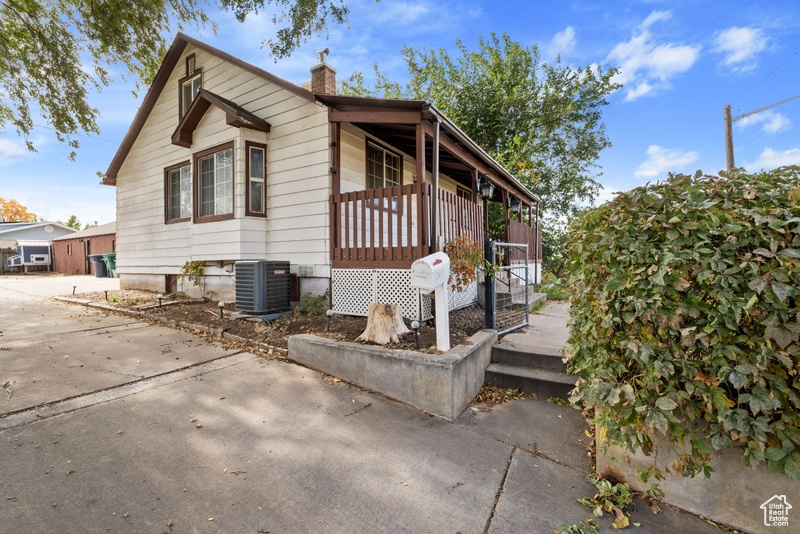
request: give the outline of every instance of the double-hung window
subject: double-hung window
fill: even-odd
[[[368,141],[367,146],[367,189],[374,189],[390,187],[401,185],[401,157],[398,155]],[[392,197],[392,209],[396,209],[397,200],[396,197]]]
[[[186,76],[179,81],[179,101],[180,117],[182,118],[186,113],[202,85],[202,69],[196,66],[196,59],[193,53],[186,58]]]
[[[196,218],[199,222],[224,219],[233,217],[233,142],[199,153],[195,156],[195,167],[197,175],[196,186],[196,194],[198,210]]]
[[[400,185],[401,177],[401,158],[397,155],[369,142],[367,148],[368,170],[368,180],[367,187],[371,189],[389,187]]]
[[[166,208],[166,218],[167,222],[171,222],[184,221],[190,219],[192,215],[192,179],[190,162],[189,161],[170,167],[165,170]]]
[[[246,161],[247,165],[246,172],[247,177],[246,202],[246,215],[253,216],[264,216],[266,213],[266,200],[265,195],[266,181],[266,146],[248,142],[246,145]]]
[[[200,74],[188,80],[183,82],[181,86],[181,118],[185,115],[202,85],[202,79]]]

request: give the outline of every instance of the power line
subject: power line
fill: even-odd
[[[117,144],[121,142],[112,140],[99,137],[95,137],[84,134],[78,133],[67,134],[73,136],[78,136],[86,138],[93,140],[99,140],[107,142]],[[48,126],[36,124],[34,122],[33,126],[39,128],[47,129],[53,131],[59,131],[56,129]]]
[[[800,50],[798,50],[790,56],[783,62],[770,72],[748,89],[745,93],[749,92],[781,68],[787,63],[800,53]]]

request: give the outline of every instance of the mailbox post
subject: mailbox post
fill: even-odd
[[[448,256],[440,251],[413,262],[411,269],[411,284],[413,288],[417,288],[424,294],[430,294],[433,290],[435,297],[435,304],[437,347],[438,351],[447,352],[450,348],[449,323],[449,311],[446,287],[450,272],[450,261]]]

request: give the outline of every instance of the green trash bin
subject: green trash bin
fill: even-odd
[[[115,263],[116,257],[116,253],[109,253],[104,255],[103,254],[103,259],[106,265],[107,269],[107,275],[110,279],[114,277],[114,273],[116,269]]]

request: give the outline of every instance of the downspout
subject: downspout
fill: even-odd
[[[330,195],[328,203],[329,217],[329,221],[328,238],[327,242],[329,250],[328,255],[331,266],[328,291],[330,301],[331,309],[333,309],[333,289],[332,285],[333,271],[332,264],[334,259],[334,253],[335,243],[339,242],[339,224],[338,215],[335,209],[334,199],[340,194],[341,188],[341,145],[340,141],[341,133],[341,122],[333,122],[331,130],[331,149],[332,147],[330,174],[331,178],[330,185]]]

